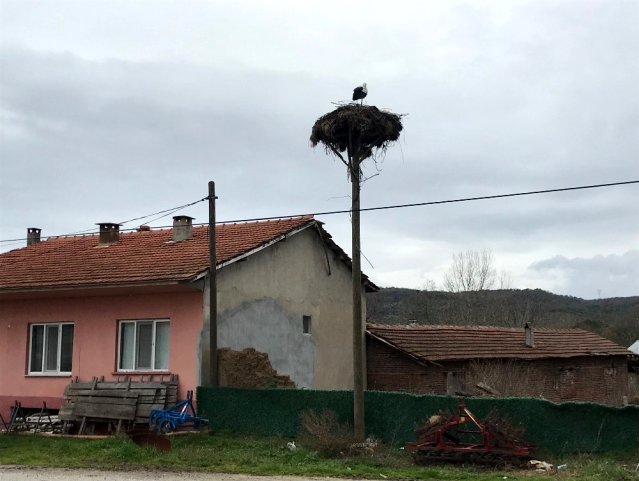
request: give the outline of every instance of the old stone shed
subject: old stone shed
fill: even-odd
[[[522,396],[538,397],[554,401],[588,401],[616,405],[623,404],[627,399],[629,387],[628,361],[630,352],[625,348],[595,334],[581,329],[531,329],[477,326],[387,325],[368,324],[367,329],[367,360],[368,388],[374,390],[413,392],[417,393]]]

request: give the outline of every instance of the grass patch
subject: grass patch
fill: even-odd
[[[410,479],[448,481],[492,481],[503,480],[505,475],[509,481],[538,481],[552,479],[594,481],[639,481],[639,473],[632,471],[639,461],[639,454],[601,457],[587,456],[575,456],[555,461],[568,464],[568,468],[552,476],[526,471],[507,471],[473,467],[439,466],[426,467],[414,466],[405,451],[385,446],[378,450],[373,457],[365,456],[325,459],[316,452],[301,448],[291,451],[286,448],[287,439],[216,434],[212,436],[201,434],[173,437],[172,442],[173,448],[170,453],[161,453],[154,449],[139,447],[124,436],[98,440],[92,439],[60,438],[26,435],[0,435],[0,465],[14,465],[115,470],[151,469],[177,471],[199,471],[275,475],[326,476],[349,478],[388,479]]]

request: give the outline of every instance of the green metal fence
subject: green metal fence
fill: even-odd
[[[572,452],[600,452],[639,449],[639,405],[619,408],[589,403],[567,403],[557,404],[543,400],[526,398],[466,398],[466,404],[480,419],[494,409],[508,416],[515,424],[525,427],[525,438],[546,453],[557,454]],[[198,409],[201,415],[209,419],[213,430],[222,430],[239,433],[296,437],[299,426],[299,414],[306,409],[335,411],[341,421],[353,421],[352,391],[326,391],[282,389],[199,388],[198,390]],[[415,439],[415,428],[422,425],[424,419],[441,410],[455,411],[458,401],[456,397],[373,391],[366,391],[366,431],[388,443],[401,444]]]

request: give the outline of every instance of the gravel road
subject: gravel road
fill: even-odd
[[[157,481],[293,481],[320,480],[325,481],[332,478],[311,478],[305,477],[269,476],[271,477],[213,473],[169,473],[161,471],[104,471],[79,469],[25,468],[17,466],[0,466],[0,481],[148,481],[152,480]]]

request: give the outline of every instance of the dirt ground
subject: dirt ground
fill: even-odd
[[[44,468],[25,468],[17,466],[0,466],[0,481],[152,481],[184,481],[185,477],[190,481],[288,481],[321,480],[325,481],[331,478],[319,478],[274,476],[270,477],[216,473],[169,473],[161,471],[105,471]]]

